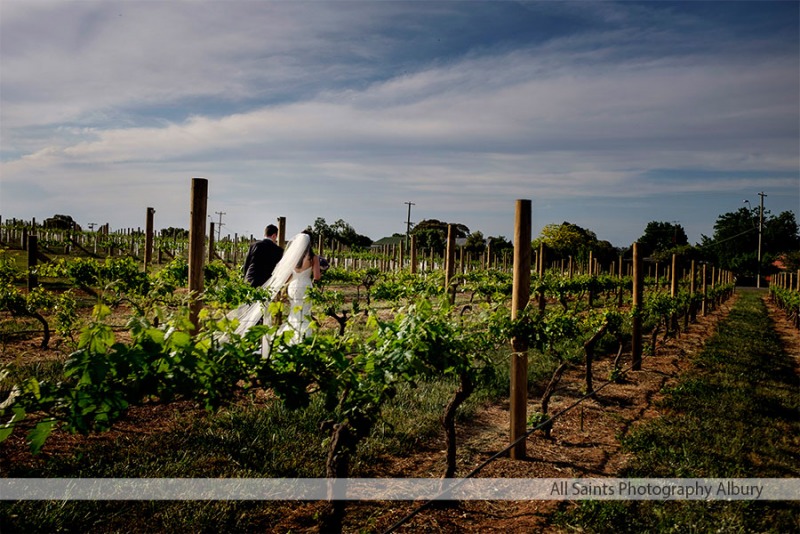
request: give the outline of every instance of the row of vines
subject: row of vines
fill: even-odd
[[[647,279],[643,309],[630,311],[631,278],[606,275],[566,276],[554,270],[532,275],[530,304],[512,321],[509,315],[512,275],[499,269],[469,271],[453,277],[446,289],[444,272],[434,271],[415,274],[402,270],[330,268],[311,293],[316,324],[315,335],[298,343],[288,334],[276,335],[278,325],[253,327],[243,337],[234,333],[236,322],[226,319],[226,312],[244,302],[266,298],[263,290],[244,284],[239,271],[218,260],[206,264],[199,329],[188,320],[188,264],[179,257],[148,273],[131,257],[66,257],[35,266],[35,275],[43,285],[26,292],[23,282],[29,274],[6,253],[0,253],[0,307],[18,331],[33,327],[43,333],[42,345],[47,348],[52,330],[59,334],[69,355],[58,381],[18,376],[13,364],[0,371],[0,442],[20,428],[25,428],[31,449],[38,452],[55,429],[84,434],[110,429],[131,405],[189,398],[214,411],[253,387],[271,390],[290,409],[308,406],[314,396],[323,397],[329,417],[320,424],[329,433],[326,477],[345,478],[357,446],[379,423],[382,411],[401,387],[413,387],[422,381],[448,379],[453,393],[442,411],[442,431],[446,439],[446,477],[456,476],[456,411],[472,393],[496,379],[498,354],[510,355],[509,339],[523,339],[537,357],[550,360],[555,370],[530,423],[548,422],[548,404],[566,368],[583,367],[586,393],[593,391],[592,363],[600,343],[613,347],[615,357],[610,379],[620,379],[633,313],[639,314],[650,339],[645,353],[654,354],[660,341],[679,334],[698,314],[712,309],[733,292],[733,282],[713,283],[704,293],[693,290],[694,281],[683,279],[672,292],[661,289],[658,279]],[[340,530],[344,503],[334,501],[324,521],[326,530]],[[92,301],[91,315],[80,315],[79,301]],[[127,319],[124,326],[111,322],[124,309]],[[283,313],[278,304],[271,312]]]

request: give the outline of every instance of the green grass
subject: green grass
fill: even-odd
[[[800,450],[800,384],[791,359],[784,351],[769,319],[760,292],[743,292],[730,314],[720,325],[717,334],[710,339],[694,363],[694,368],[675,386],[669,389],[660,405],[663,416],[643,424],[623,440],[624,447],[636,457],[621,477],[664,478],[800,478],[800,464],[796,461]],[[740,501],[726,502],[672,501],[629,501],[599,502],[583,501],[579,506],[556,517],[556,523],[563,527],[589,532],[795,532],[800,529],[800,503]]]

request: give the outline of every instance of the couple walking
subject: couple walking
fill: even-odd
[[[271,324],[271,317],[268,311],[269,303],[277,299],[281,291],[285,286],[289,304],[289,312],[286,322],[280,326],[277,334],[280,335],[287,331],[293,332],[292,342],[298,342],[310,334],[310,324],[311,304],[306,291],[321,277],[320,260],[311,247],[311,239],[308,233],[302,232],[294,236],[290,241],[285,251],[278,246],[277,241],[278,228],[270,223],[265,230],[265,239],[251,245],[243,266],[243,273],[246,281],[254,287],[262,287],[269,292],[269,301],[244,304],[227,315],[230,319],[236,318],[240,321],[235,333],[242,335],[251,327],[263,320],[265,324]]]

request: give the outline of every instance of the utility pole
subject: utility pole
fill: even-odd
[[[406,240],[406,248],[408,248],[409,244],[409,240],[411,225],[411,206],[415,205],[414,203],[410,202],[406,202],[404,203],[408,205],[407,225]]]
[[[222,221],[222,216],[226,214],[226,212],[215,212],[215,214],[219,215],[219,220],[217,232],[217,241],[219,242],[221,238],[221,229],[224,224]]]
[[[758,193],[760,197],[759,227],[758,234],[758,254],[757,277],[757,288],[760,288],[761,277],[760,273],[761,273],[762,244],[763,214],[764,216],[764,199],[767,195],[762,192]]]

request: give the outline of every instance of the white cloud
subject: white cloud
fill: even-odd
[[[780,175],[798,170],[798,55],[769,54],[756,61],[720,45],[669,56],[654,52],[670,42],[676,31],[651,15],[641,27],[609,28],[513,46],[509,43],[414,60],[401,57],[402,36],[381,31],[415,4],[358,5],[357,11],[320,3],[55,2],[50,9],[23,9],[13,1],[2,7],[2,162],[3,189],[18,194],[26,184],[51,193],[54,210],[60,197],[90,210],[86,189],[121,201],[115,216],[135,216],[152,197],[184,199],[189,176],[214,176],[218,201],[231,206],[231,225],[264,226],[235,220],[271,199],[266,211],[279,211],[278,197],[306,203],[295,212],[356,221],[365,210],[363,195],[384,208],[417,194],[443,209],[493,212],[515,197],[631,197],[749,186],[742,173],[774,176],[763,187],[791,188],[791,180]],[[651,174],[662,169],[736,173],[726,181],[658,181]],[[623,5],[601,6],[606,24],[623,24],[643,9]],[[629,48],[637,39],[653,47],[651,52]],[[682,29],[698,22],[689,17],[678,20]],[[458,4],[441,4],[436,9],[457,11]],[[724,32],[709,30],[709,36],[724,38]],[[345,212],[326,215],[333,205]],[[564,7],[544,5],[545,11]]]

